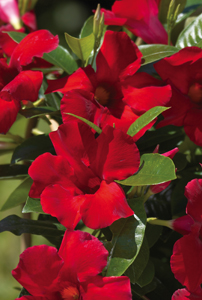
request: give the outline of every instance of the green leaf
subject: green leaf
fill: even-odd
[[[56,108],[48,107],[36,107],[38,108],[32,107],[34,108],[22,109],[18,112],[25,117],[28,118],[33,118],[38,116],[42,116],[47,114],[51,115],[58,114],[60,113],[54,109]]]
[[[35,199],[33,198],[27,197],[27,199],[22,211],[22,213],[26,213],[35,212],[45,214],[42,209],[42,207],[39,199]]]
[[[49,153],[55,154],[55,152],[51,141],[48,135],[37,135],[39,136],[34,136],[29,138],[16,148],[13,154],[11,161],[12,164],[22,160],[27,160],[32,161],[38,157],[40,155],[46,152],[51,152]]]
[[[4,165],[0,165],[0,179],[5,179],[18,178],[27,177],[28,175],[28,167],[25,165],[14,165],[6,164]]]
[[[197,18],[188,25],[180,34],[178,38],[176,43],[176,47],[180,48],[180,49],[185,47],[194,46],[202,47],[202,14],[200,14]]]
[[[65,34],[65,39],[69,46],[72,50],[77,56],[79,58],[84,62],[85,61],[89,58],[90,55],[92,50],[93,50],[95,41],[94,35],[92,32],[90,35],[80,39],[78,38],[73,37],[70,35],[66,33]]]
[[[103,133],[102,132],[102,131],[98,126],[86,119],[82,117],[75,115],[71,113],[65,113],[67,114],[74,117],[79,119],[81,120],[92,128],[99,134]]]
[[[11,215],[7,217],[0,221],[0,232],[9,231],[16,235],[20,235],[24,233],[29,233],[38,235],[49,236],[60,236],[64,234],[64,231],[60,230],[58,230],[56,226],[52,223],[51,222],[34,220],[20,218],[19,216],[15,215]]]
[[[83,26],[81,30],[80,36],[78,37],[82,38],[86,37],[92,34],[93,32],[93,24],[94,16],[90,16],[86,21]]]
[[[167,22],[167,18],[168,8],[171,1],[172,0],[161,0],[159,10],[159,19],[163,24]],[[186,3],[186,0],[175,0],[175,7],[177,7],[179,3],[180,5],[179,12],[183,11],[184,8]]]
[[[159,115],[164,111],[170,108],[160,106],[156,106],[151,109],[138,118],[129,128],[127,132],[127,134],[133,137],[136,134],[143,128],[148,124],[151,122]]]
[[[190,6],[198,6],[202,5],[202,0],[187,0],[186,3],[186,7],[185,5],[186,8]]]
[[[115,181],[123,185],[131,186],[135,186],[152,185],[161,183],[176,179],[175,168],[175,166],[173,162],[170,158],[156,153],[151,153],[153,154],[143,154],[141,157],[141,164],[144,162],[143,166],[137,174],[131,176],[124,180],[120,181]]]
[[[2,211],[18,206],[18,205],[23,203],[26,202],[27,197],[31,186],[33,181],[32,180],[30,177],[28,177],[13,191],[7,200],[2,207],[1,210]]]
[[[128,218],[116,220],[110,227],[113,234],[112,243],[112,248],[110,252],[107,270],[107,276],[121,276],[137,257],[141,248],[143,242],[146,224],[146,215],[142,198],[132,199],[130,207],[134,210],[135,214]]]
[[[149,248],[150,248],[157,242],[159,238],[162,233],[162,226],[156,225],[152,225],[148,223],[147,223],[146,227],[146,231],[145,233],[147,240]]]
[[[135,284],[140,276],[141,276],[144,270],[147,265],[149,258],[149,248],[148,246],[146,237],[144,237],[144,239],[138,255],[137,256],[135,260],[129,267],[125,272],[125,275],[129,277],[131,282],[131,283]]]
[[[76,70],[78,69],[78,66],[76,62],[70,54],[67,49],[59,45],[56,49],[48,53],[44,53],[43,58],[44,59],[52,64],[61,68],[69,74],[71,74]],[[26,34],[19,32],[13,31],[15,32],[6,32],[15,42],[19,43],[26,35]]]
[[[143,272],[139,278],[138,277],[137,283],[141,288],[151,283],[153,279],[155,274],[155,270],[154,265],[151,260],[149,260],[144,270],[143,271]]]
[[[141,51],[143,55],[142,60],[142,66],[156,61],[161,59],[172,55],[178,52],[180,50],[173,46],[172,46],[157,44],[153,44],[155,45],[143,45],[139,46],[139,50]]]

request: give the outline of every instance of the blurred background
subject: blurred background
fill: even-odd
[[[49,29],[54,35],[58,33],[61,45],[66,46],[66,43],[64,37],[64,31],[74,36],[78,36],[83,25],[87,18],[93,14],[92,10],[96,9],[98,3],[100,3],[101,7],[106,9],[110,9],[114,1],[110,0],[106,1],[85,1],[73,0],[75,1],[67,0],[38,0],[38,1],[35,7],[35,11],[37,19],[38,29]],[[20,245],[21,241],[20,237],[8,232],[4,232],[0,234],[0,258],[1,256],[0,265],[0,300],[13,300],[17,298],[19,294],[20,286],[11,275],[11,270],[17,266],[21,249]],[[12,180],[0,180],[0,209],[4,204],[9,196],[22,181],[23,180],[18,179]],[[24,138],[27,124],[27,120],[20,115],[17,120],[10,130],[11,134],[17,134]],[[18,206],[15,208],[3,211],[0,211],[0,220],[12,214],[15,214],[22,217],[22,206]],[[6,164],[11,162],[12,151],[0,150],[0,164]],[[32,245],[49,244],[49,243],[44,237],[32,235]],[[40,121],[39,128],[42,131],[48,133],[50,130],[46,122]],[[37,213],[31,217],[37,220]]]

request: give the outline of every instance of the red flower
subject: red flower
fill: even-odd
[[[164,105],[169,101],[171,94],[170,86],[166,86],[162,87],[162,82],[145,73],[141,73],[135,74],[140,66],[142,55],[135,44],[131,40],[124,32],[118,32],[107,31],[105,35],[104,41],[97,56],[96,63],[96,73],[90,65],[85,68],[79,68],[75,73],[68,77],[57,80],[53,80],[49,81],[50,86],[47,92],[54,91],[59,91],[65,94],[61,102],[61,110],[64,123],[73,119],[65,113],[69,112],[83,117],[93,122],[102,128],[107,124],[121,129],[126,132],[131,124],[143,113],[155,106],[160,105]],[[146,130],[152,126],[154,122],[143,129],[136,137],[137,140]]]
[[[175,278],[191,292],[195,292],[200,284],[202,284],[202,241],[201,237],[202,218],[201,202],[202,192],[202,179],[195,179],[188,183],[185,189],[185,195],[188,199],[187,209],[186,207],[187,216],[185,216],[175,220],[172,224],[174,228],[178,229],[185,235],[176,242],[173,249],[173,254],[171,257],[171,269],[175,276]],[[183,226],[185,230],[184,233],[182,232]]]
[[[155,64],[155,68],[164,81],[172,85],[172,96],[170,101],[167,105],[172,108],[163,113],[164,120],[160,122],[159,127],[171,124],[178,126],[183,126],[186,133],[192,141],[198,145],[202,146],[202,126],[201,122],[202,114],[202,76],[201,72],[202,62],[202,49],[195,47],[188,47],[181,50],[177,53],[168,58],[163,59]]]
[[[20,22],[20,14],[19,12],[17,0],[7,0],[5,1],[0,1],[0,19],[5,22],[8,23],[12,24],[16,29],[19,29],[21,27]]]
[[[200,286],[195,293],[192,293],[190,292],[186,289],[180,289],[176,291],[173,295],[171,300],[201,300],[202,298],[202,290]]]
[[[85,124],[74,122],[69,123],[61,125],[57,131],[50,133],[50,137],[56,150],[57,156],[46,153],[40,156],[34,161],[29,169],[29,174],[34,181],[29,194],[33,198],[41,198],[41,202],[44,212],[48,213],[58,218],[61,223],[68,228],[74,228],[81,218],[89,228],[102,228],[111,225],[115,220],[133,215],[133,211],[129,207],[123,190],[114,180],[122,180],[135,173],[139,169],[140,157],[139,152],[131,137],[118,130],[108,126],[102,132],[96,140],[90,128]]]
[[[135,35],[142,38],[146,43],[153,43],[168,44],[168,39],[167,34],[163,26],[160,22],[158,18],[158,8],[157,1],[153,0],[145,0],[141,1],[135,0],[116,0],[112,7],[112,11],[101,9],[104,14],[105,20],[105,25],[112,25],[125,26],[129,30]]]
[[[20,256],[20,260],[18,265],[11,273],[17,281],[24,286],[31,296],[24,296],[19,299],[24,300],[51,300],[55,299],[60,300],[90,300],[94,299],[99,300],[103,299],[110,300],[132,300],[130,286],[130,282],[128,278],[124,276],[118,277],[103,277],[98,275],[107,264],[107,259],[108,253],[100,241],[96,238],[87,233],[79,231],[66,231],[58,253],[56,248],[46,245],[34,246],[26,249]]]
[[[57,47],[58,43],[58,36],[54,37],[51,33],[46,30],[40,30],[29,34],[16,46],[12,53],[9,65],[7,65],[5,58],[0,58],[0,128],[0,133],[6,133],[14,122],[16,118],[17,114],[21,107],[20,102],[24,100],[28,100],[33,102],[37,100],[39,91],[43,78],[42,72],[36,71],[32,71],[28,70],[22,71],[23,67],[29,64],[34,56],[38,57],[42,57],[44,52],[49,52],[53,50]]]

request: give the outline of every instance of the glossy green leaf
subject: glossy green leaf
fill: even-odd
[[[17,165],[3,164],[5,165],[0,165],[0,179],[7,179],[20,178],[27,177],[28,175],[28,167],[25,165]]]
[[[107,270],[107,276],[121,276],[137,257],[141,248],[143,242],[146,224],[146,215],[142,198],[138,198],[132,200],[130,204],[131,208],[135,211],[135,215],[128,218],[118,220],[111,225],[110,228],[113,234],[112,243],[112,248],[110,252]]]
[[[154,265],[151,260],[149,260],[144,270],[143,271],[143,272],[139,278],[138,277],[137,283],[141,288],[151,283],[153,279],[155,274],[155,270]]]
[[[20,145],[15,149],[12,157],[11,162],[13,164],[19,161],[24,160],[32,161],[38,157],[40,155],[46,152],[51,152],[49,153],[55,154],[54,148],[50,139],[48,135],[40,135],[36,136],[33,136],[26,140]]]
[[[190,6],[198,6],[202,5],[202,0],[187,0],[186,3],[186,7],[185,5],[186,8]]]
[[[158,44],[154,44],[152,45],[143,45],[139,46],[139,49],[143,55],[142,60],[142,66],[156,61],[161,59],[172,55],[178,52],[180,50],[173,46],[171,46]]]
[[[59,45],[56,49],[48,53],[44,53],[43,58],[44,59],[52,64],[61,68],[69,74],[71,74],[76,70],[78,69],[78,66],[76,62],[70,54],[67,49]],[[26,34],[19,32],[13,31],[15,32],[7,32],[12,39],[18,43],[26,36]]]
[[[27,199],[22,211],[22,213],[26,213],[35,212],[45,214],[42,209],[42,207],[39,199],[35,199],[33,198],[27,197]]]
[[[168,157],[155,153],[150,153],[152,154],[143,154],[141,157],[141,164],[144,163],[143,167],[140,170],[137,174],[131,176],[124,180],[120,181],[115,181],[123,185],[131,186],[135,186],[152,185],[161,183],[176,179],[175,168],[175,166],[172,160]]]
[[[19,216],[15,215],[11,215],[7,217],[0,221],[0,232],[7,231],[9,231],[16,235],[20,235],[23,233],[29,233],[38,235],[49,236],[61,236],[65,233],[64,232],[63,230],[58,230],[56,226],[51,222],[34,220],[20,218]]]
[[[140,276],[141,276],[144,270],[147,265],[149,258],[149,249],[146,237],[145,236],[141,247],[139,253],[134,261],[125,272],[125,275],[129,277],[131,282],[131,283],[135,284]]]
[[[92,50],[93,50],[95,41],[94,35],[92,32],[90,35],[80,39],[78,38],[73,37],[70,35],[66,33],[65,32],[65,37],[66,41],[71,49],[77,56],[79,58],[84,62],[85,61],[88,59],[90,55]]]
[[[29,177],[28,177],[13,191],[7,200],[2,207],[1,210],[2,211],[15,207],[21,204],[26,202],[27,197],[31,186],[33,182],[33,180]]]
[[[149,110],[137,119],[129,128],[127,132],[127,134],[133,137],[136,134],[143,128],[148,124],[151,122],[159,115],[164,111],[170,108],[160,106],[156,106]]]
[[[81,30],[80,37],[81,38],[87,37],[88,36],[92,34],[93,32],[93,22],[94,16],[90,16],[86,21],[83,26]]]
[[[75,115],[71,113],[65,113],[67,114],[74,117],[79,119],[81,120],[92,128],[99,134],[101,134],[102,130],[96,125],[90,121],[82,117]]]
[[[181,48],[192,46],[197,46],[202,47],[202,14],[200,14],[197,18],[188,25],[180,34],[178,38],[176,43],[176,47]]]

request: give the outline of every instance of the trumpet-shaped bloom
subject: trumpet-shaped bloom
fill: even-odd
[[[37,100],[39,91],[43,78],[42,72],[37,71],[23,70],[23,67],[28,65],[32,60],[34,56],[38,57],[42,57],[43,53],[52,51],[57,47],[58,43],[58,36],[54,37],[51,33],[46,30],[40,30],[29,34],[18,44],[12,52],[10,61],[8,66],[5,58],[0,58],[0,128],[0,133],[6,133],[14,122],[21,107],[21,101],[28,100],[33,102]]]
[[[170,57],[163,59],[155,64],[155,68],[164,81],[170,84],[172,88],[172,97],[167,105],[172,108],[163,113],[164,120],[159,123],[159,127],[171,124],[178,126],[183,126],[186,133],[192,141],[198,145],[202,146],[202,126],[201,122],[202,114],[202,74],[201,70],[202,66],[202,50],[197,47],[186,47]]]
[[[90,300],[95,299],[99,300],[103,299],[110,300],[131,300],[132,298],[130,287],[130,282],[128,278],[124,276],[118,277],[103,277],[98,275],[107,264],[107,259],[108,253],[100,241],[96,238],[87,233],[78,231],[66,231],[58,253],[56,248],[46,245],[34,246],[27,249],[20,255],[20,260],[18,265],[12,272],[13,277],[32,295],[19,298],[21,300],[76,300]]]
[[[49,81],[49,87],[47,92],[56,91],[62,92],[64,96],[61,102],[61,110],[64,124],[73,118],[65,113],[69,112],[81,116],[93,122],[98,126],[102,128],[107,124],[114,126],[126,132],[131,124],[142,114],[154,106],[165,105],[169,100],[171,96],[171,89],[169,85],[165,86],[161,86],[162,82],[145,73],[136,73],[140,66],[142,55],[135,44],[131,40],[125,32],[117,32],[107,31],[105,35],[104,40],[96,59],[96,72],[90,65],[84,68],[80,68],[70,76],[57,80],[53,80]],[[137,140],[146,130],[152,126],[154,122],[152,122],[141,131],[135,138]]]
[[[140,160],[139,152],[132,138],[121,131],[108,126],[105,127],[99,137],[95,139],[94,135],[89,127],[85,124],[74,122],[61,125],[57,131],[50,133],[50,137],[54,146],[57,156],[46,153],[40,156],[34,161],[29,169],[29,174],[34,181],[29,194],[33,198],[41,198],[41,202],[44,212],[48,213],[58,218],[61,223],[68,228],[74,228],[81,219],[89,228],[102,228],[111,225],[115,220],[133,215],[133,212],[127,203],[124,191],[114,180],[120,180],[124,179],[138,171]]]
[[[135,0],[117,0],[113,5],[111,11],[103,9],[100,10],[104,13],[105,21],[105,25],[113,25],[124,26],[135,35],[142,38],[146,43],[167,44],[168,40],[167,34],[163,26],[158,18],[158,5],[156,0],[145,0],[141,1]]]
[[[185,235],[177,241],[174,245],[173,250],[173,254],[171,257],[171,269],[175,276],[175,278],[191,292],[195,293],[197,289],[202,283],[202,262],[201,258],[202,254],[202,234],[201,236],[202,220],[201,200],[202,194],[202,180],[194,179],[187,184],[185,191],[185,195],[188,199],[188,203],[186,208],[187,216],[176,219],[173,223],[173,227],[179,230]],[[183,227],[185,232],[182,232]]]

